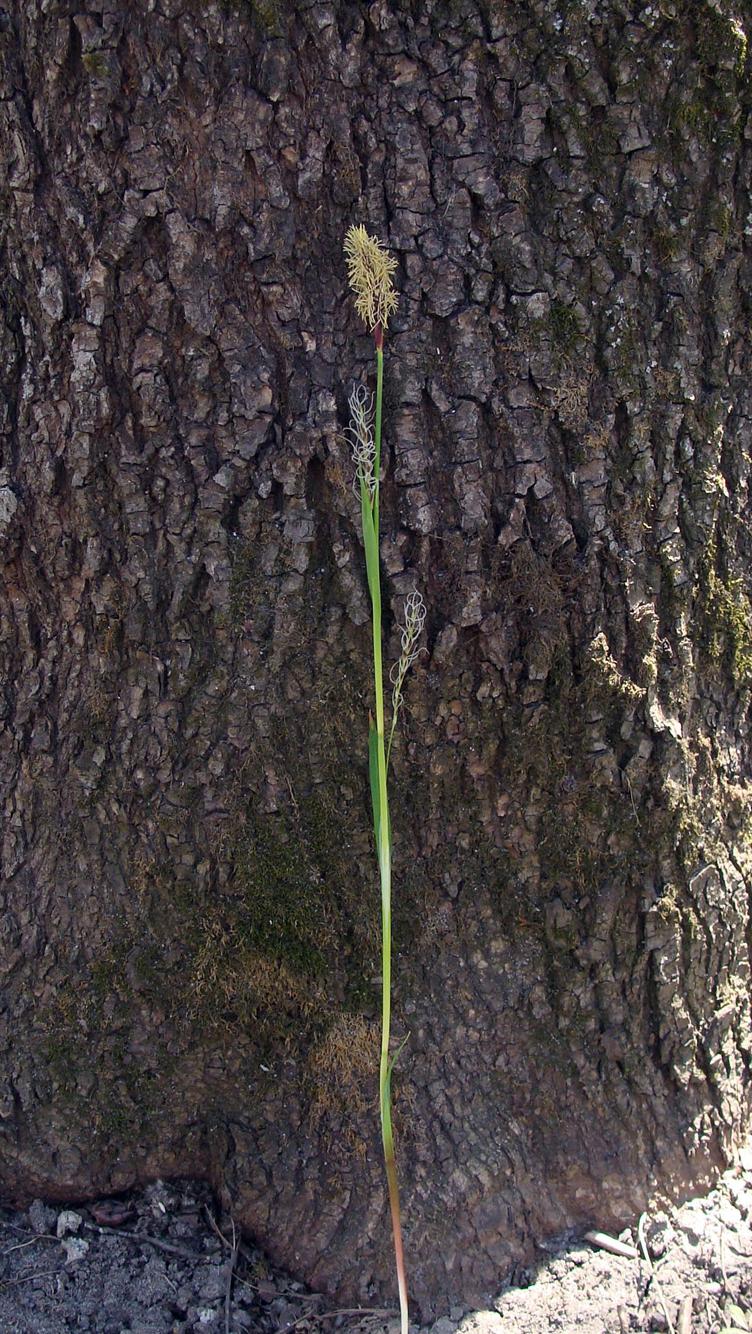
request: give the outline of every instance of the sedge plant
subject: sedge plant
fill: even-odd
[[[356,298],[356,311],[373,335],[376,361],[376,393],[359,384],[348,399],[351,417],[347,433],[351,443],[359,497],[367,579],[372,612],[372,650],[375,717],[369,716],[369,776],[381,896],[382,1017],[379,1077],[379,1097],[382,1143],[391,1217],[400,1306],[401,1334],[408,1331],[408,1297],[403,1245],[398,1178],[393,1134],[391,1083],[396,1055],[390,1055],[391,1021],[392,927],[392,840],[389,810],[388,781],[389,764],[406,673],[419,651],[418,645],[426,614],[422,597],[415,591],[406,599],[400,656],[390,675],[392,690],[390,727],[386,730],[382,649],[382,598],[380,576],[380,485],[384,359],[384,336],[398,300],[392,280],[397,264],[378,240],[370,236],[362,225],[349,228],[344,245],[350,286]]]

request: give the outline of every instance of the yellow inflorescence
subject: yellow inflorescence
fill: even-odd
[[[350,227],[345,237],[344,250],[347,263],[349,283],[356,297],[356,311],[371,331],[379,324],[386,329],[390,315],[396,310],[398,302],[392,279],[398,263],[388,253],[380,241],[368,234],[363,225]]]

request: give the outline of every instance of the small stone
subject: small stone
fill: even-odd
[[[89,1247],[89,1243],[81,1238],[73,1237],[68,1237],[62,1241],[62,1247],[68,1264],[80,1261],[88,1253]]]
[[[204,1302],[210,1302],[218,1299],[224,1294],[226,1279],[222,1266],[211,1266],[202,1266],[196,1270],[194,1277],[194,1287],[197,1294]]]
[[[676,1222],[690,1244],[694,1246],[698,1245],[706,1231],[706,1220],[701,1210],[691,1204],[680,1209],[676,1215]]]
[[[58,1215],[56,1229],[56,1234],[58,1238],[62,1238],[69,1234],[77,1233],[80,1230],[82,1222],[82,1216],[76,1212],[71,1210],[64,1210]]]
[[[490,1310],[482,1310],[466,1316],[458,1327],[458,1334],[504,1334],[505,1321],[497,1312]]]
[[[28,1218],[33,1231],[39,1235],[51,1232],[56,1223],[56,1212],[47,1206],[40,1200],[34,1200],[28,1210]]]
[[[742,1215],[739,1209],[729,1201],[724,1200],[719,1204],[718,1211],[718,1216],[720,1220],[725,1226],[734,1231],[739,1227],[742,1219]]]
[[[252,1318],[248,1312],[237,1306],[235,1306],[232,1313],[233,1327],[239,1330],[251,1330],[253,1323]]]

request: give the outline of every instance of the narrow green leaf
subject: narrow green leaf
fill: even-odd
[[[369,589],[373,606],[377,609],[380,619],[381,604],[379,575],[379,556],[378,537],[375,529],[369,491],[361,482],[361,510],[362,526],[367,574]]]
[[[397,1061],[410,1036],[409,1032],[402,1041],[394,1054],[389,1061],[385,1081],[385,1097],[388,1105],[391,1105],[391,1081],[394,1068]]]
[[[379,847],[380,827],[380,809],[378,771],[378,733],[372,717],[369,713],[369,775],[376,847]]]

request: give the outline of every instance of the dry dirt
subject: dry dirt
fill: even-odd
[[[318,1334],[390,1334],[398,1327],[389,1312],[334,1311],[323,1299],[271,1267],[259,1251],[232,1235],[231,1224],[218,1226],[214,1204],[206,1188],[196,1183],[156,1183],[137,1195],[84,1208],[50,1207],[38,1201],[22,1214],[0,1209],[0,1331],[4,1334],[61,1334],[65,1331],[89,1331],[98,1334],[229,1334],[244,1332]],[[580,1240],[544,1257],[527,1286],[503,1290],[490,1310],[465,1313],[457,1310],[423,1329],[420,1334],[547,1334],[551,1331],[577,1331],[581,1334],[624,1334],[628,1331],[672,1331],[676,1334],[729,1334],[752,1330],[752,1151],[750,1147],[712,1193],[665,1214],[654,1213],[621,1237],[622,1242],[642,1251],[640,1232],[650,1258],[617,1256]]]

